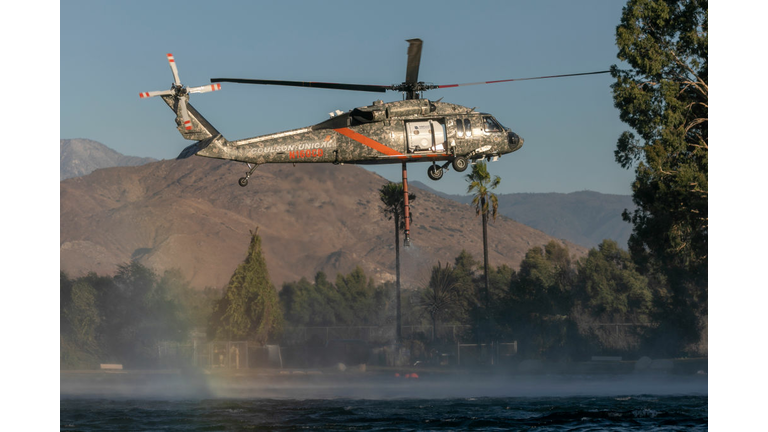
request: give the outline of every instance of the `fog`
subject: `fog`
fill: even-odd
[[[211,375],[202,373],[137,373],[61,373],[60,398],[75,397],[121,399],[217,399],[250,398],[291,399],[297,400],[346,398],[353,399],[399,399],[404,398],[437,399],[497,397],[554,397],[605,396],[628,397],[642,395],[708,395],[708,380],[706,375],[562,375],[512,375],[474,374],[423,374],[416,378],[396,377],[394,373],[338,372],[272,371],[254,375],[253,370],[246,374]]]

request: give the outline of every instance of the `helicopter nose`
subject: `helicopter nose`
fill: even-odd
[[[523,146],[524,141],[525,140],[515,133],[509,130],[508,135],[508,142],[510,150],[510,152],[513,152],[519,149]]]

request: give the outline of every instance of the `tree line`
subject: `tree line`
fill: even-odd
[[[135,261],[120,266],[114,276],[100,276],[93,272],[73,280],[64,272],[60,272],[60,365],[61,369],[98,367],[99,363],[120,363],[133,368],[142,368],[155,366],[158,354],[157,343],[161,341],[187,341],[193,329],[207,324],[211,311],[211,303],[219,294],[219,290],[208,288],[201,290],[192,289],[179,270],[167,270],[160,275]]]
[[[433,332],[412,336],[436,347],[449,341],[441,340],[436,330],[445,325],[461,325],[469,329],[464,340],[518,342],[520,357],[559,360],[582,360],[596,354],[684,355],[690,346],[671,343],[657,330],[659,321],[676,319],[665,315],[664,293],[657,290],[649,277],[641,274],[630,254],[611,240],[606,240],[576,261],[564,245],[555,241],[528,250],[517,271],[506,264],[489,269],[487,300],[483,264],[464,250],[450,262],[436,263],[423,283],[403,289],[402,316],[404,326],[431,326]],[[163,341],[188,342],[192,329],[205,329],[209,340],[248,340],[254,343],[279,343],[284,326],[394,326],[396,318],[395,284],[391,282],[376,283],[359,266],[347,274],[338,273],[333,282],[321,271],[311,281],[306,278],[284,283],[279,293],[269,279],[258,233],[253,232],[246,258],[236,270],[226,288],[194,290],[178,270],[165,271],[160,275],[136,262],[122,265],[114,276],[99,276],[93,273],[73,280],[61,273],[61,368],[96,367],[99,363],[116,362],[132,368],[151,367],[157,360],[157,343]],[[600,326],[607,323],[633,323],[617,338],[612,329]]]
[[[605,240],[596,248],[591,249],[585,257],[575,260],[563,244],[553,241],[543,246],[529,248],[517,271],[507,265],[496,266],[488,271],[488,299],[486,304],[485,274],[482,264],[464,250],[452,262],[435,264],[423,284],[403,290],[404,298],[402,316],[405,325],[430,325],[434,333],[421,336],[427,343],[444,344],[434,331],[443,325],[463,325],[471,330],[465,337],[483,342],[517,340],[521,357],[557,360],[583,360],[592,355],[635,355],[639,353],[661,356],[696,354],[696,344],[676,345],[666,340],[663,334],[656,330],[660,320],[675,320],[666,316],[662,301],[647,277],[640,273],[630,254],[611,240]],[[390,282],[377,285],[358,267],[348,275],[338,274],[335,285],[320,271],[312,282],[304,278],[296,282],[285,283],[279,295],[286,324],[292,326],[339,326],[394,325],[394,285]],[[613,327],[604,324],[626,324],[618,338]],[[696,334],[690,339],[698,341]]]

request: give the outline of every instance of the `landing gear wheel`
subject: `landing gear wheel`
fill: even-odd
[[[457,172],[462,172],[466,170],[468,165],[468,161],[467,158],[461,156],[456,158],[452,161],[452,165],[453,169]]]
[[[238,184],[242,187],[243,187],[247,186],[249,177],[251,176],[258,165],[257,164],[251,165],[249,162],[245,164],[249,167],[249,171],[245,174],[245,177],[243,177],[238,180]]]
[[[444,170],[440,167],[436,165],[432,165],[428,168],[427,173],[428,177],[432,180],[436,181],[441,179],[444,173]]]

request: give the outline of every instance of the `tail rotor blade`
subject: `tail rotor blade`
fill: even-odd
[[[192,128],[192,124],[188,114],[188,112],[186,104],[187,103],[185,99],[179,99],[178,102],[182,117],[183,123],[184,128],[187,130],[191,130]]]
[[[171,95],[174,93],[170,90],[166,90],[164,91],[160,91],[144,92],[140,93],[140,98],[147,98],[157,96],[167,95]]]
[[[188,92],[191,93],[203,93],[208,92],[217,91],[221,89],[221,84],[217,83],[208,85],[203,86],[195,87],[188,88]]]
[[[175,60],[172,54],[168,52],[167,57],[174,77],[174,81],[177,86],[180,86],[181,84],[176,64],[175,65]]]

